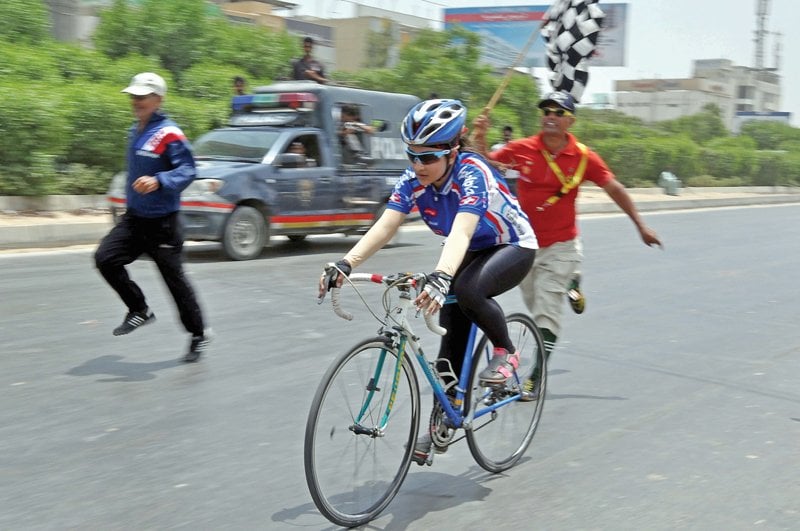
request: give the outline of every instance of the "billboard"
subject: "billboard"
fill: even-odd
[[[545,42],[539,31],[548,5],[532,6],[484,7],[444,9],[445,30],[457,24],[482,36],[482,60],[496,68],[503,68],[513,65],[521,51],[525,46],[532,34],[536,33],[537,37],[517,66],[524,67],[546,67]],[[625,29],[627,21],[627,3],[603,3],[599,5],[605,14],[603,25],[594,54],[589,61],[589,66],[625,66]]]

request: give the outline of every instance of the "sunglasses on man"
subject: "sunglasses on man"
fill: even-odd
[[[449,149],[434,151],[416,152],[406,147],[406,153],[410,162],[413,164],[429,165],[434,163],[444,156],[449,154],[452,150]]]
[[[552,113],[558,117],[569,116],[575,116],[570,112],[561,108],[551,108],[542,108],[541,111],[544,116],[550,116]]]

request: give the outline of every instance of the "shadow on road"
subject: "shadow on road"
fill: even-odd
[[[445,511],[463,504],[484,500],[492,490],[482,484],[497,479],[502,479],[504,475],[492,475],[475,466],[458,476],[436,472],[414,472],[414,464],[396,497],[373,524],[367,524],[359,529],[385,530],[405,530],[410,523],[422,519],[428,514],[439,511]],[[309,502],[298,506],[286,508],[272,515],[272,521],[289,525],[301,518],[319,514],[313,503]],[[340,529],[336,525],[325,529]]]
[[[131,362],[123,361],[123,356],[111,355],[105,355],[86,362],[81,365],[69,370],[67,374],[74,376],[109,375],[115,378],[104,378],[97,380],[104,382],[134,382],[150,380],[156,377],[155,372],[161,370],[178,366],[184,364],[177,359],[158,362]]]

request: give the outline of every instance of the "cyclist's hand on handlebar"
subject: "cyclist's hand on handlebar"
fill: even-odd
[[[418,309],[423,310],[428,314],[434,314],[443,306],[448,293],[449,293],[452,280],[452,276],[441,271],[435,271],[425,276],[426,280],[424,288],[422,292],[414,301]]]
[[[322,302],[327,292],[331,289],[341,287],[345,277],[349,276],[352,270],[351,265],[343,259],[335,263],[328,263],[322,273],[319,284],[319,290],[318,303]]]

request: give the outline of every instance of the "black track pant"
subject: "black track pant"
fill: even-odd
[[[194,292],[184,273],[182,261],[183,238],[177,212],[157,219],[136,217],[126,213],[119,222],[102,240],[95,254],[96,266],[109,285],[117,292],[130,311],[143,312],[147,307],[145,297],[138,285],[131,279],[125,267],[144,254],[150,256],[157,266],[177,306],[181,320],[186,330],[194,335],[202,335],[204,330],[203,318]]]
[[[456,295],[458,304],[445,304],[441,311],[440,324],[449,331],[442,339],[439,357],[449,359],[457,377],[459,378],[471,323],[475,322],[491,341],[495,347],[502,347],[511,352],[515,347],[510,340],[503,310],[493,298],[517,286],[531,268],[535,257],[535,250],[508,245],[503,245],[480,251],[467,253],[453,281],[451,292]],[[438,370],[445,370],[443,364],[438,364]]]

